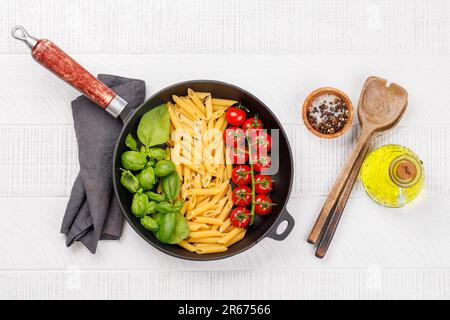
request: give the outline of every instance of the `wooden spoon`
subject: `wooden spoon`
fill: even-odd
[[[398,123],[405,111],[407,106],[407,91],[399,85],[393,83],[389,85],[385,79],[371,76],[365,81],[358,104],[358,116],[362,129],[352,153],[345,163],[338,176],[308,237],[308,243],[316,244],[323,234],[326,225],[329,220],[330,213],[336,205],[339,198],[351,175],[353,170],[359,171],[362,161],[357,161],[360,156],[362,157],[361,153],[365,154],[374,138],[393,128]],[[355,173],[353,179],[357,179]]]
[[[370,142],[363,146],[363,148],[359,156],[356,161],[354,166],[349,176],[347,183],[344,188],[338,199],[336,204],[333,208],[329,215],[328,222],[321,231],[322,235],[320,238],[320,241],[315,253],[316,257],[323,258],[325,255],[330,245],[340,220],[353,187],[366,154],[370,147]],[[403,115],[403,113],[394,125],[395,127],[397,124]],[[406,107],[403,112],[406,111]]]

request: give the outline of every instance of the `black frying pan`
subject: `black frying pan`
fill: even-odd
[[[163,252],[179,258],[202,261],[220,259],[232,256],[248,249],[264,238],[269,237],[279,241],[285,239],[292,230],[294,223],[292,216],[286,211],[286,205],[291,189],[293,178],[293,163],[291,150],[285,133],[279,121],[266,105],[248,92],[235,86],[218,81],[204,80],[182,82],[166,88],[153,95],[145,102],[130,116],[125,124],[117,142],[114,153],[113,176],[114,189],[122,211],[128,221],[137,233],[148,242]],[[252,114],[258,114],[266,129],[279,129],[279,154],[280,164],[278,172],[272,176],[274,187],[271,197],[275,205],[271,214],[262,217],[256,216],[253,225],[249,227],[244,239],[230,247],[228,251],[221,253],[202,255],[190,252],[176,245],[167,245],[158,241],[151,232],[142,227],[139,221],[131,212],[132,195],[120,184],[120,156],[125,150],[124,140],[128,133],[136,134],[138,124],[144,113],[161,104],[170,101],[173,94],[181,96],[186,95],[188,87],[196,91],[210,92],[214,97],[240,101],[243,105],[249,108]],[[116,118],[126,105],[126,101],[121,98],[87,71],[52,42],[45,39],[37,39],[29,35],[23,27],[17,26],[12,29],[13,38],[24,41],[31,49],[33,58],[38,62],[85,95]],[[277,233],[278,227],[282,221],[287,221],[287,227],[281,233]]]
[[[226,258],[247,250],[261,240],[266,237],[281,241],[289,235],[294,225],[294,220],[285,208],[291,189],[293,178],[293,162],[292,153],[285,133],[279,121],[264,103],[248,92],[238,87],[222,82],[210,80],[196,80],[179,83],[168,87],[156,93],[140,106],[125,124],[117,142],[114,154],[113,177],[114,188],[122,211],[128,221],[137,233],[148,242],[161,251],[176,257],[185,259],[206,261]],[[244,239],[233,245],[225,253],[220,253],[200,255],[196,253],[192,253],[176,245],[167,245],[159,242],[151,232],[142,227],[138,219],[131,212],[132,195],[121,185],[120,180],[121,173],[120,169],[121,165],[120,155],[126,150],[125,139],[128,133],[135,135],[140,119],[146,112],[162,103],[171,101],[172,95],[185,96],[189,87],[195,91],[210,92],[212,97],[237,100],[250,109],[250,113],[257,114],[267,129],[279,129],[279,154],[281,164],[277,173],[271,176],[274,190],[271,194],[271,198],[276,205],[271,213],[263,217],[256,215],[253,225],[249,227]],[[282,233],[277,234],[277,229],[282,221],[287,221],[288,225]]]

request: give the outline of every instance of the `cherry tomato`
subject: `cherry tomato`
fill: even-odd
[[[227,147],[231,147],[244,146],[245,144],[245,133],[243,129],[239,127],[230,127],[225,130],[223,136]]]
[[[230,125],[235,126],[239,126],[243,124],[246,119],[246,114],[242,107],[238,106],[239,107],[231,107],[227,110],[226,115],[226,120]]]
[[[232,200],[235,206],[246,206],[250,204],[251,204],[252,194],[252,190],[247,186],[238,186],[233,190],[232,195]]]
[[[266,156],[255,154],[257,153],[252,153],[252,159],[251,161],[253,165],[253,169],[258,172],[260,172],[263,170],[270,168],[271,164],[271,160],[270,156]]]
[[[251,170],[249,166],[243,165],[238,165],[233,169],[231,177],[232,181],[237,185],[247,185],[251,180]]]
[[[265,215],[269,214],[272,210],[273,205],[271,198],[264,194],[259,194],[255,196],[255,213],[261,215]]]
[[[243,147],[240,147],[236,148],[229,148],[230,157],[232,162],[232,164],[244,164],[248,161],[249,157],[247,148]]]
[[[268,194],[272,189],[272,182],[269,176],[260,174],[257,175],[256,174],[254,178],[255,182],[255,192],[259,194]]]
[[[249,130],[250,134],[249,133],[250,140],[250,144],[253,152],[255,152],[258,154],[262,154],[267,155],[268,151],[270,151],[271,150],[272,142],[271,136],[265,131],[267,130]]]
[[[248,119],[243,123],[242,128],[246,131],[250,129],[262,129],[263,127],[263,123],[257,118],[259,117],[253,117]]]
[[[249,210],[244,207],[237,207],[231,212],[230,216],[230,220],[232,225],[239,228],[246,228],[249,223],[251,219],[251,215]]]

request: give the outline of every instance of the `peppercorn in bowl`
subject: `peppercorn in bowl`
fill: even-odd
[[[353,108],[350,98],[343,92],[337,89],[329,87],[323,87],[325,88],[320,88],[310,93],[303,103],[302,114],[303,120],[309,131],[322,138],[335,138],[342,135],[348,130],[352,123],[353,119]]]

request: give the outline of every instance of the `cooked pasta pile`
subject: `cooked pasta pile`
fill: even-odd
[[[231,196],[232,191],[229,182],[233,167],[228,157],[222,136],[227,126],[225,118],[225,111],[238,101],[213,98],[210,93],[198,92],[188,89],[188,95],[183,97],[173,95],[173,103],[167,103],[171,122],[171,160],[176,164],[178,173],[182,179],[181,196],[185,201],[181,212],[187,219],[190,231],[189,237],[178,244],[187,250],[201,254],[224,252],[230,246],[244,238],[246,229],[232,226],[229,217],[233,204]]]

